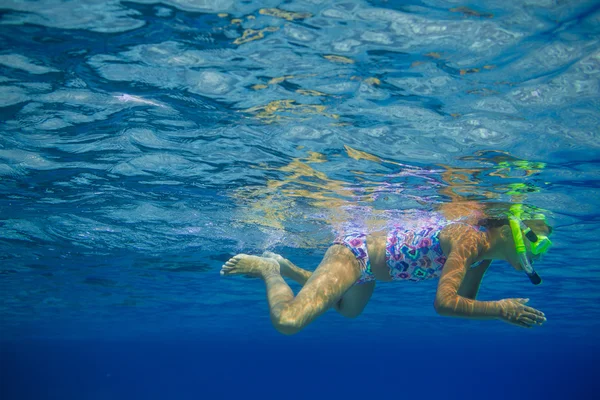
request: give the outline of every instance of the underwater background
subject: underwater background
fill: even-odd
[[[63,0],[0,0],[0,399],[49,399],[410,398],[572,398],[596,398],[600,387],[600,246],[600,172],[600,5],[597,1],[555,0],[403,1]],[[545,281],[539,288],[504,262],[495,262],[483,281],[479,299],[526,298],[549,319],[543,326],[527,330],[495,321],[475,321],[438,317],[433,308],[435,281],[378,283],[373,298],[359,319],[346,319],[331,310],[296,336],[282,336],[271,327],[262,281],[242,277],[220,278],[220,265],[237,253],[277,252],[302,267],[313,270],[336,235],[350,228],[373,232],[449,205],[469,209],[474,201],[496,210],[517,203],[534,213],[544,212],[553,228],[553,250],[535,267]]]

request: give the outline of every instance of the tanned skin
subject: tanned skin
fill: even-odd
[[[359,316],[371,297],[376,282],[354,285],[361,274],[360,265],[351,251],[343,245],[333,245],[326,252],[323,259],[314,272],[302,269],[280,255],[267,252],[262,257],[240,254],[232,258],[222,267],[221,275],[248,275],[262,278],[266,285],[267,296],[272,323],[279,332],[289,335],[297,333],[330,308],[334,308],[343,315],[350,318]],[[505,260],[516,269],[521,270],[509,225],[481,232],[468,225],[459,223],[446,226],[440,233],[440,244],[447,259],[441,274],[434,303],[437,313],[446,316],[482,319],[500,319],[509,323],[528,328],[542,324],[547,320],[542,312],[525,305],[529,299],[504,299],[497,301],[480,301],[476,299],[482,279],[492,260]],[[391,281],[385,260],[385,236],[374,235],[367,237],[367,245],[372,271],[378,281]],[[303,286],[296,296],[283,278],[290,278]],[[543,234],[548,232],[547,226],[531,226],[533,230]],[[471,264],[482,261],[477,267],[471,269]]]

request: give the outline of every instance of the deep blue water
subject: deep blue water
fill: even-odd
[[[410,346],[397,345],[375,350],[366,336],[360,343],[354,338],[341,338],[337,341],[310,341],[300,338],[263,340],[237,339],[232,342],[202,338],[189,342],[146,342],[142,341],[108,342],[72,342],[54,341],[50,344],[22,342],[3,354],[4,364],[10,366],[10,371],[2,370],[7,383],[2,398],[89,399],[124,398],[177,399],[253,397],[257,398],[383,398],[401,396],[412,398],[484,398],[488,399],[523,398],[595,398],[599,387],[596,365],[599,353],[579,344],[538,343],[533,347],[496,338],[495,343],[483,343],[474,336],[466,334],[461,337],[449,337],[446,343],[439,343],[439,335],[425,335],[417,341],[409,338]]]
[[[170,399],[254,397],[501,398],[596,398],[600,331],[599,165],[600,7],[595,1],[330,1],[134,0],[31,1],[1,0],[0,11],[0,399]],[[363,315],[350,321],[331,311],[294,337],[281,336],[271,327],[262,283],[255,279],[219,277],[220,266],[233,254],[275,251],[312,271],[337,233],[351,227],[374,232],[400,219],[409,220],[447,204],[474,201],[494,207],[518,203],[546,214],[554,230],[552,251],[536,267],[545,281],[538,288],[503,262],[495,262],[486,276],[479,297],[485,301],[524,296],[549,319],[545,325],[528,331],[496,321],[468,321],[437,316],[432,306],[437,282],[380,283]]]

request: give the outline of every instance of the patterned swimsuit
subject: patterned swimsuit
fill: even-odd
[[[424,227],[416,228],[409,228],[401,226],[397,226],[388,233],[386,244],[386,261],[392,280],[406,280],[417,281],[435,278],[440,276],[446,260],[439,241],[439,233],[450,222],[440,219]],[[360,263],[362,274],[356,283],[360,284],[376,280],[371,268],[367,250],[366,233],[352,233],[337,238],[333,243],[343,245],[350,249]]]

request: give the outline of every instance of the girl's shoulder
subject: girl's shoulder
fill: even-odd
[[[441,234],[444,235],[457,235],[457,234],[470,236],[473,235],[479,235],[483,233],[487,232],[487,228],[481,225],[474,224],[465,222],[460,220],[458,221],[450,221],[441,228]]]
[[[444,250],[457,249],[468,250],[471,252],[477,252],[480,247],[486,242],[487,238],[485,227],[466,223],[461,221],[451,221],[441,229],[439,236],[440,243]]]

